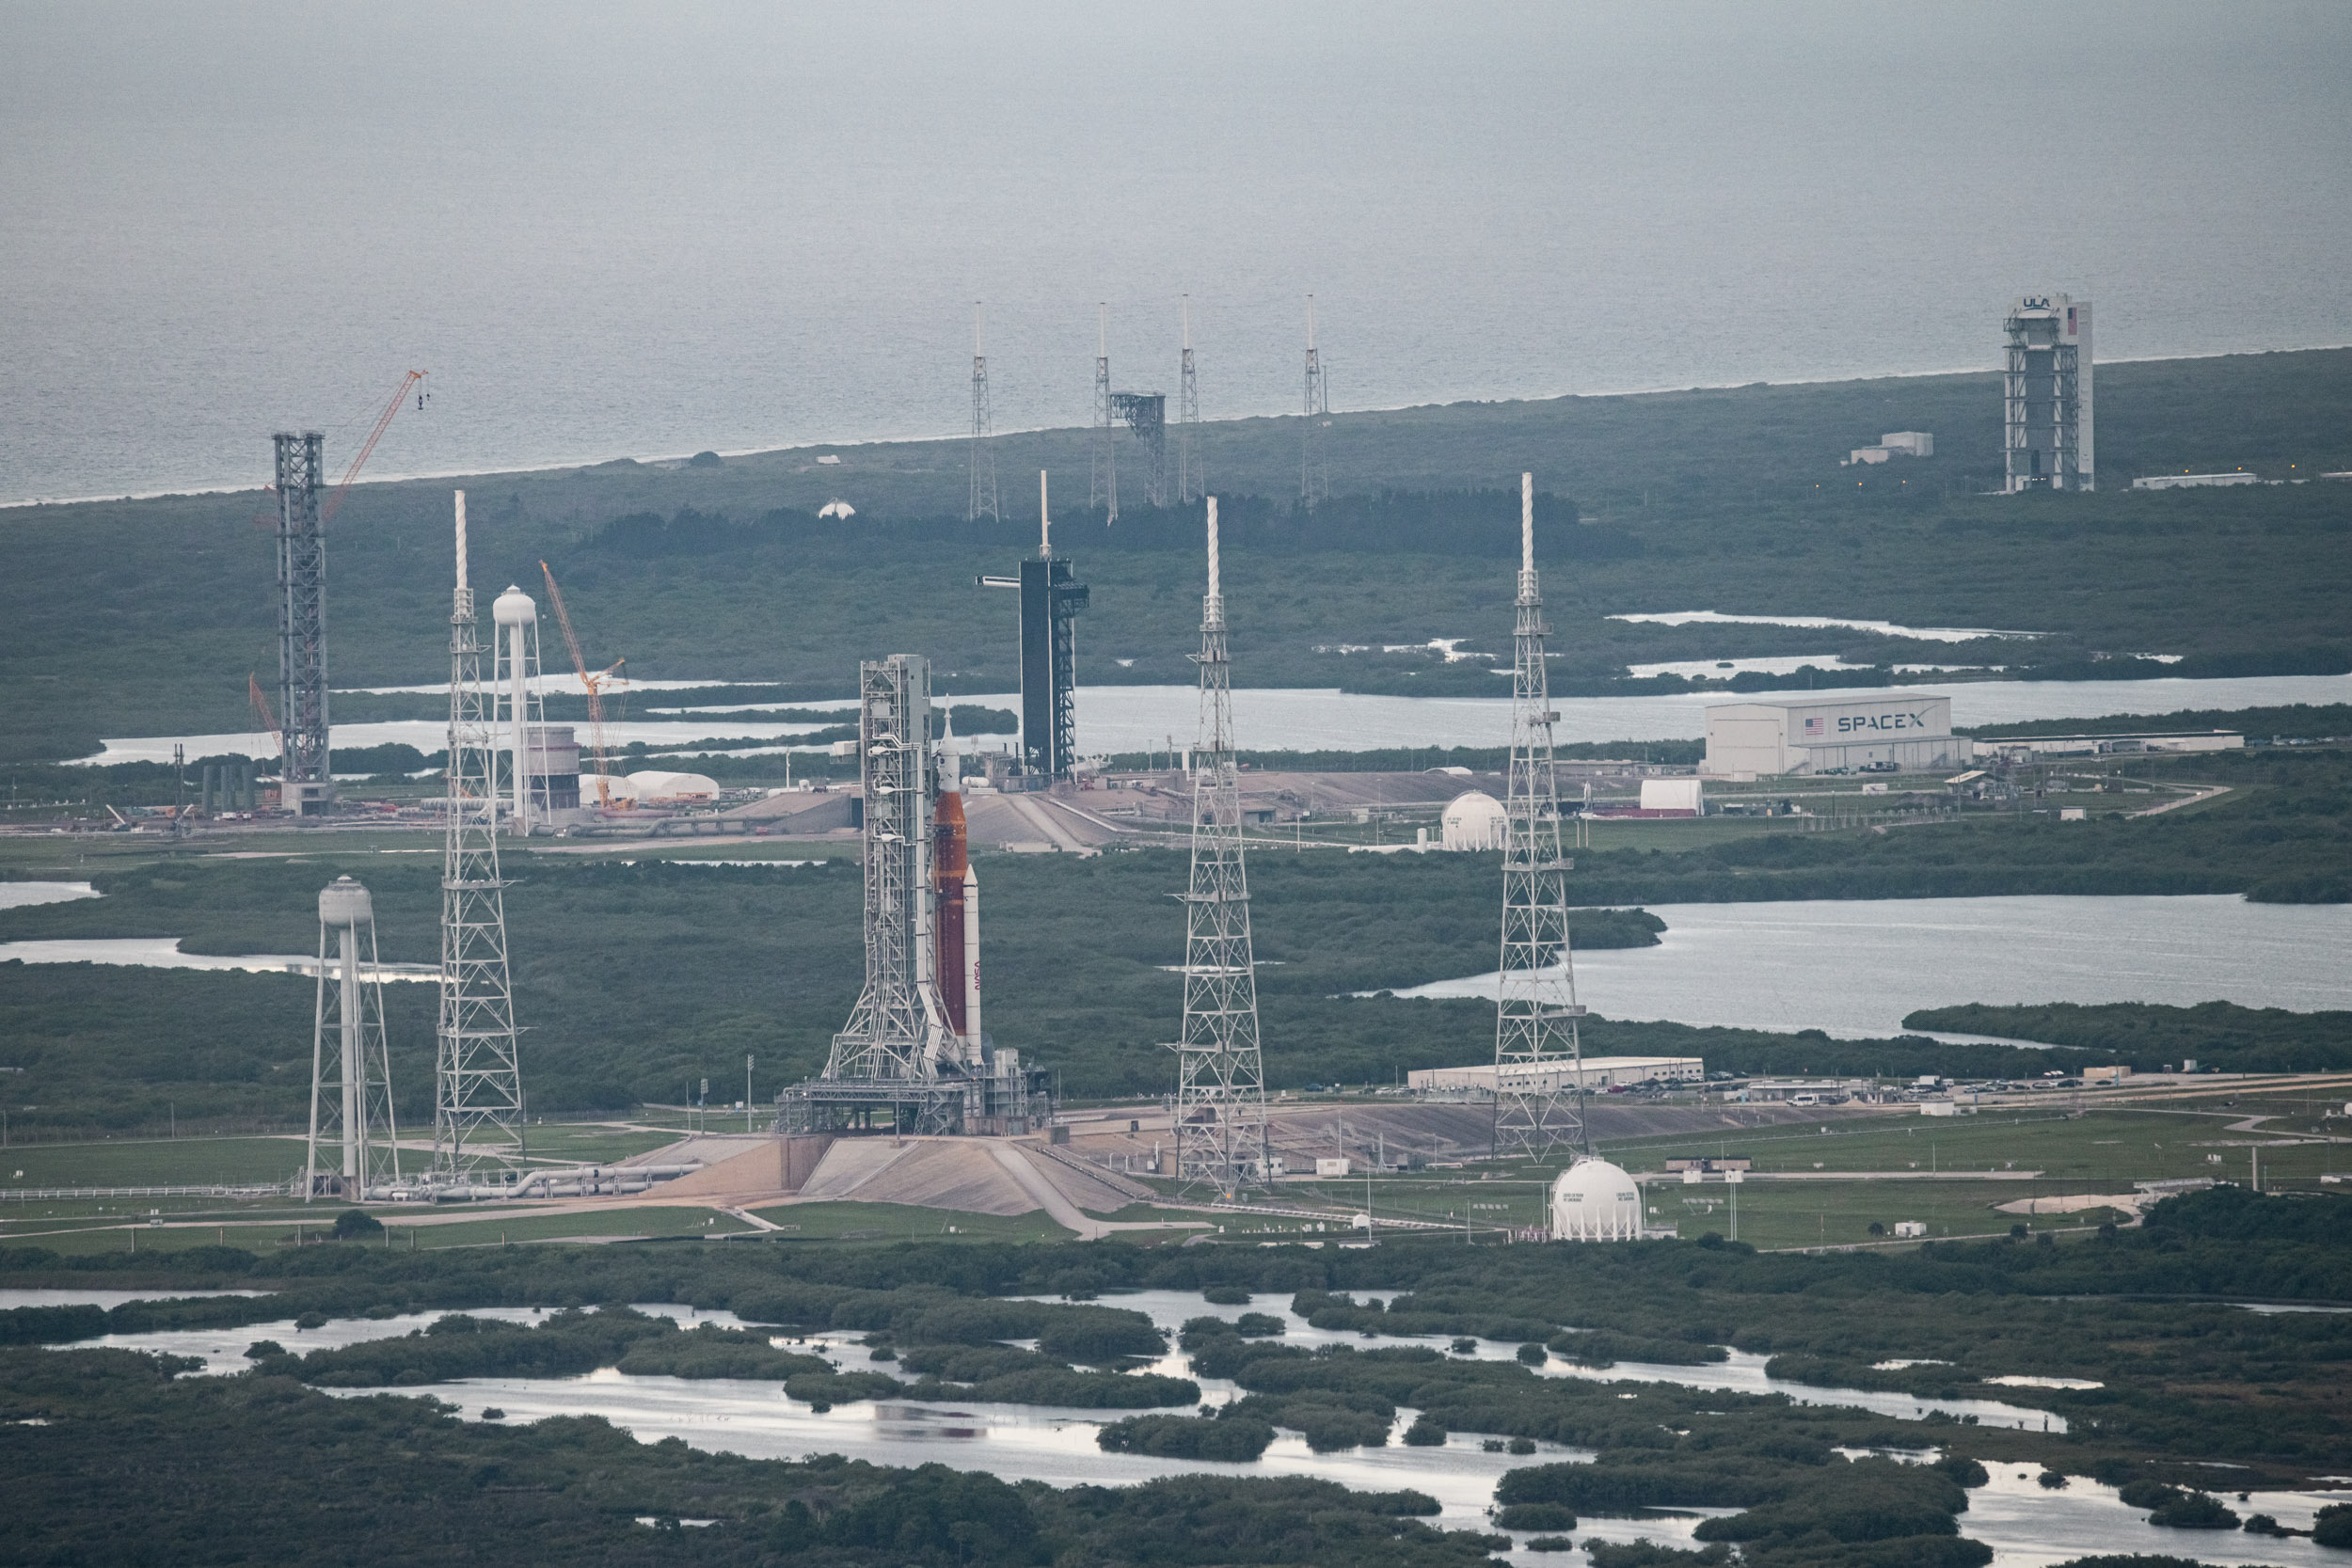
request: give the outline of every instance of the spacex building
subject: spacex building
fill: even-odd
[[[1702,773],[1724,778],[1928,771],[1963,766],[1974,756],[1972,740],[1951,734],[1949,697],[1897,691],[1877,694],[1800,698],[1709,705],[1706,711],[1706,755]]]

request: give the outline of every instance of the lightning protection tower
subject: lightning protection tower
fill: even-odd
[[[986,356],[984,353],[982,301],[974,302],[975,345],[972,374],[972,432],[970,456],[970,489],[966,520],[975,522],[984,515],[1000,521]]]
[[[1205,482],[1200,445],[1200,414],[1194,353],[1189,325],[1189,294],[1182,297],[1182,344],[1179,383],[1177,430],[1177,504],[1187,505],[1205,496]]]
[[[1107,308],[1105,302],[1098,306],[1098,356],[1096,362],[1092,419],[1094,433],[1090,461],[1089,508],[1105,506],[1105,523],[1115,523],[1119,516],[1113,404],[1107,349]]]
[[[1307,337],[1305,356],[1301,482],[1301,503],[1310,508],[1328,500],[1329,491],[1326,429],[1329,414],[1327,379],[1316,344],[1314,295],[1307,295]]]
[[[1575,1002],[1565,879],[1571,863],[1564,859],[1552,731],[1558,716],[1549,708],[1545,651],[1548,631],[1533,556],[1533,475],[1522,474],[1522,556],[1517,607],[1512,744],[1507,794],[1497,1028],[1494,1149],[1538,1157],[1558,1143],[1585,1139],[1578,1021],[1585,1010]]]
[[[1186,894],[1187,939],[1184,974],[1184,998],[1174,1123],[1178,1179],[1189,1189],[1208,1188],[1229,1196],[1267,1182],[1269,1172],[1260,1035],[1237,772],[1232,748],[1228,642],[1220,578],[1216,498],[1207,498],[1207,582],[1200,655],[1200,723],[1195,763],[1190,879]]]
[[[483,1196],[484,1176],[511,1180],[526,1153],[522,1094],[497,835],[500,796],[497,702],[481,679],[481,649],[469,576],[465,497],[455,492],[455,583],[453,601],[444,867],[442,879],[440,989],[435,1096],[434,1183],[452,1196]]]
[[[313,1083],[303,1188],[305,1202],[325,1196],[357,1203],[400,1180],[396,1126],[390,1093],[381,980],[371,896],[365,887],[345,875],[322,891],[319,898],[320,940],[313,1044]]]
[[[330,811],[334,793],[330,768],[326,641],[325,542],[321,508],[323,490],[323,435],[311,432],[275,436],[276,486],[278,502],[278,625],[280,648],[279,711],[282,717],[280,770],[282,805],[286,810],[309,816]]]

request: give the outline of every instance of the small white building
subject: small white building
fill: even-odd
[[[1883,464],[1895,456],[1923,458],[1932,456],[1934,449],[1932,434],[1924,432],[1906,431],[1883,434],[1877,445],[1851,450],[1845,466]]]
[[[2046,755],[2215,752],[2245,749],[2244,734],[2218,730],[2157,734],[2053,736],[1976,738],[1975,745],[1982,753],[2022,761]]]
[[[1644,1212],[1640,1190],[1630,1176],[1618,1166],[1596,1158],[1581,1159],[1554,1180],[1551,1192],[1551,1236],[1554,1241],[1606,1242],[1640,1240],[1643,1234]]]
[[[1456,797],[1442,810],[1440,848],[1451,851],[1502,850],[1506,846],[1509,820],[1505,807],[1486,793],[1472,790]]]
[[[1974,759],[1972,740],[1951,734],[1951,699],[1919,692],[1896,691],[1827,697],[1803,696],[1709,705],[1706,710],[1707,755],[1700,773],[1715,777],[1912,772],[1954,768]]]
[[[2193,487],[2229,486],[2261,483],[2262,480],[2257,473],[2240,470],[2221,473],[2165,475],[2137,478],[2133,481],[2132,488],[2137,490],[2154,490]]]

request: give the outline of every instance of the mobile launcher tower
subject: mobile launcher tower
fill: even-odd
[[[1051,1119],[1051,1072],[1024,1067],[1016,1051],[995,1048],[980,1026],[978,879],[969,864],[954,742],[933,748],[929,660],[902,653],[861,665],[860,737],[866,983],[821,1074],[780,1094],[777,1132],[1020,1135]]]

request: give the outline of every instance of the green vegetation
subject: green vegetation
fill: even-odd
[[[769,867],[634,864],[548,855],[521,862],[507,903],[519,1014],[533,1029],[525,1055],[534,1106],[551,1113],[677,1100],[699,1078],[729,1083],[748,1052],[760,1059],[760,1094],[818,1069],[860,983],[855,863]],[[27,1069],[8,1083],[16,1128],[101,1129],[290,1126],[307,1102],[313,984],[293,976],[0,963],[0,1064]],[[1420,1006],[1334,999],[1334,993],[1473,971],[1494,962],[1496,870],[1490,857],[1262,856],[1252,871],[1272,1084],[1379,1079],[1428,1061]],[[1155,1045],[1182,1010],[1179,978],[1164,969],[1183,954],[1182,856],[1152,850],[1079,863],[1046,857],[991,857],[983,870],[992,924],[990,1013],[996,1036],[1062,1070],[1064,1090],[1079,1096],[1157,1092],[1167,1069]],[[167,862],[95,875],[106,897],[0,911],[0,937],[180,936],[188,951],[300,953],[316,945],[316,888],[346,869],[371,886],[386,960],[431,963],[437,958],[437,869],[426,857],[344,856],[325,846],[306,860]],[[385,987],[392,1080],[403,1122],[429,1117],[434,988],[398,982]],[[1637,911],[1577,913],[1574,938],[1586,947],[1649,945],[1662,923]],[[1475,1060],[1480,1031],[1463,1029],[1447,1060]],[[297,1157],[287,1144],[268,1175],[280,1178]]]
[[[2253,1009],[2219,1001],[2184,1007],[2144,1004],[2075,1005],[2058,1004],[2032,1006],[1967,1006],[1917,1011],[1904,1018],[1905,1027],[2038,1040],[2096,1053],[2100,1061],[2122,1062],[2140,1071],[2152,1071],[2193,1057],[2201,1067],[2227,1072],[2307,1072],[2352,1066],[2352,1012],[2298,1013],[2278,1008]]]
[[[226,1547],[287,1564],[446,1556],[457,1541],[478,1560],[746,1565],[785,1560],[821,1568],[1142,1561],[1174,1564],[1312,1564],[1339,1568],[1473,1568],[1496,1538],[1435,1529],[1412,1516],[1435,1510],[1418,1494],[1365,1494],[1316,1481],[1182,1477],[1132,1488],[1055,1490],[934,1465],[895,1470],[829,1456],[794,1464],[701,1452],[675,1438],[646,1445],[597,1418],[560,1418],[517,1427],[460,1420],[428,1399],[331,1399],[264,1370],[235,1378],[171,1379],[186,1363],[109,1350],[64,1353],[0,1350],[0,1468],[16,1495],[41,1498],[40,1508],[16,1511],[2,1556],[11,1562],[58,1561],[94,1553],[120,1560],[215,1561]],[[125,1509],[120,1499],[126,1473],[170,1506]],[[707,1528],[678,1529],[681,1518],[714,1520]]]
[[[2003,627],[2053,634],[2032,643],[1933,644],[1935,655],[2068,672],[2098,652],[2182,654],[2233,671],[2343,667],[2348,493],[2322,483],[2210,491],[1984,497],[1998,451],[1996,379],[1972,374],[1339,415],[1331,458],[1354,492],[1311,515],[1262,499],[1295,489],[1295,427],[1265,420],[1212,426],[1210,463],[1222,474],[1236,667],[1257,684],[1417,690],[1486,689],[1493,677],[1428,657],[1313,651],[1464,638],[1492,653],[1509,637],[1508,536],[1518,471],[1542,478],[1538,534],[1562,680],[1620,689],[1628,663],[1777,653],[1879,664],[1919,657],[1917,646],[1862,633],[1767,626],[1670,627],[1606,620],[1608,614],[1700,608]],[[596,662],[625,653],[640,676],[761,681],[778,706],[849,695],[853,658],[918,647],[965,693],[1014,689],[1010,604],[972,585],[1030,547],[1028,522],[964,524],[950,448],[918,443],[857,448],[821,470],[791,452],[667,471],[628,464],[469,481],[478,588],[554,569]],[[0,594],[16,710],[4,742],[8,761],[52,760],[92,752],[101,736],[246,731],[245,675],[272,666],[271,546],[248,494],[16,509],[8,514],[12,571]],[[2208,446],[2280,480],[2351,465],[2352,353],[2339,350],[2102,367],[2100,437],[2110,474],[2174,470]],[[369,687],[441,679],[450,483],[361,485],[337,519],[334,669],[341,684]],[[1083,678],[1188,682],[1200,589],[1196,516],[1135,509],[1106,531],[1066,515],[1061,534],[1093,590]],[[1854,476],[1837,457],[1892,419],[1938,432],[1942,454]],[[1083,458],[1084,431],[1005,436],[1001,463],[1056,467]],[[834,486],[850,490],[860,510],[850,526],[813,515]]]
[[[1225,1462],[1248,1462],[1258,1459],[1277,1435],[1272,1424],[1238,1414],[1239,1405],[1227,1404],[1213,1418],[1155,1415],[1134,1417],[1104,1426],[1098,1433],[1098,1445],[1106,1451],[1144,1454],[1160,1457]]]

